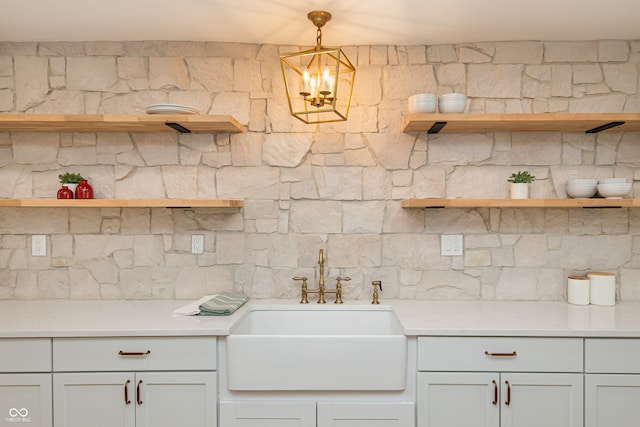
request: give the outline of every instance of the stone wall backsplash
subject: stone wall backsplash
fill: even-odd
[[[232,198],[246,201],[243,209],[81,208],[0,208],[0,299],[189,299],[231,288],[257,298],[299,298],[299,285],[292,276],[309,275],[311,287],[316,287],[318,249],[324,248],[327,258],[327,287],[333,288],[337,275],[353,278],[344,285],[345,301],[371,298],[371,280],[383,280],[382,299],[564,300],[566,276],[596,270],[616,272],[621,300],[640,300],[640,209],[402,209],[402,198],[444,197],[507,198],[509,174],[526,169],[538,178],[532,186],[532,197],[566,197],[564,182],[571,177],[625,177],[634,183],[633,195],[640,198],[640,133],[512,133],[444,135],[411,135],[400,132],[410,94],[461,91],[468,95],[470,113],[640,112],[639,79],[640,41],[593,41],[589,42],[522,42],[421,46],[358,46],[343,49],[358,68],[352,108],[348,122],[306,126],[288,114],[278,55],[297,51],[299,47],[226,43],[170,42],[0,43],[0,113],[97,113],[142,114],[147,104],[182,103],[212,114],[231,114],[248,128],[240,134],[0,132],[0,198],[54,198],[61,172],[78,172],[89,178],[97,198]],[[441,234],[464,234],[464,256],[440,257]],[[31,234],[47,234],[47,257],[31,257]],[[205,235],[204,254],[190,254],[192,234]]]

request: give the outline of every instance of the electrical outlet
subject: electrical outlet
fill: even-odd
[[[204,236],[202,235],[192,235],[192,241],[191,250],[192,254],[203,254],[204,250]]]
[[[463,255],[463,235],[441,235],[441,256],[459,256]]]
[[[46,235],[32,235],[32,256],[46,256],[47,248],[47,244]]]

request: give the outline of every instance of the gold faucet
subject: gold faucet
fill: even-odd
[[[318,294],[318,304],[326,304],[325,294],[336,294],[335,304],[342,304],[342,281],[347,281],[352,280],[348,277],[340,277],[336,278],[336,289],[330,291],[325,289],[324,274],[324,265],[325,261],[324,256],[323,249],[320,249],[318,262],[319,266],[319,274],[318,289],[313,290],[309,290],[307,286],[307,277],[293,277],[294,280],[298,281],[302,281],[302,295],[300,303],[303,304],[308,304],[308,294]]]
[[[378,288],[379,288],[381,292],[382,288],[382,282],[380,281],[374,281],[373,280],[372,285],[374,287],[372,304],[379,304],[379,297]]]

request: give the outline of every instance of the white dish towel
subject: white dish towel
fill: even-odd
[[[192,316],[200,314],[200,310],[199,306],[203,303],[211,299],[218,294],[213,295],[208,295],[203,297],[196,301],[191,302],[173,311],[173,313],[177,315],[188,316]]]

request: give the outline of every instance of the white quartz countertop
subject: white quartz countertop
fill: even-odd
[[[495,336],[556,336],[579,337],[640,337],[640,303],[633,302],[619,303],[615,306],[609,307],[591,305],[587,306],[577,306],[562,302],[442,301],[412,301],[398,300],[391,303],[404,328],[406,335]]]
[[[559,336],[582,337],[640,337],[640,303],[623,302],[613,307],[585,306],[576,306],[561,302],[434,301],[393,300],[383,301],[381,307],[387,305],[393,308],[404,328],[406,335],[477,336]],[[0,338],[13,337],[159,336],[192,335],[228,335],[232,327],[241,316],[254,305],[265,304],[298,304],[295,300],[252,300],[231,316],[181,316],[172,314],[174,310],[190,302],[185,300],[155,301],[70,301],[49,300],[45,301],[0,301]],[[369,302],[356,302],[358,306]],[[328,303],[327,308],[334,304]]]
[[[238,319],[242,308],[231,316],[181,316],[172,314],[174,310],[190,302],[183,300],[126,301],[103,301],[93,300],[81,301],[40,300],[36,301],[0,301],[0,337],[58,337],[119,336],[164,336],[187,335],[227,335],[231,327]]]

